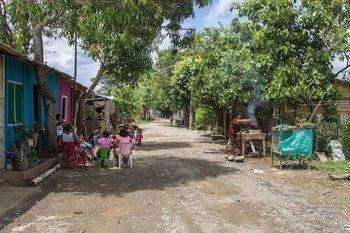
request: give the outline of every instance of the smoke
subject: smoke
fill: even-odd
[[[255,112],[257,105],[256,103],[252,102],[252,104],[251,102],[247,108],[247,111],[246,111],[248,118],[250,118],[252,120],[252,124],[256,125],[257,127],[258,123],[258,122],[255,116]]]

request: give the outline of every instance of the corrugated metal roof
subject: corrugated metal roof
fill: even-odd
[[[20,57],[24,56],[18,52],[10,47],[6,45],[0,43],[0,52],[3,53],[19,57]]]

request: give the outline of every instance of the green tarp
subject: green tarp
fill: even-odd
[[[313,130],[311,129],[295,129],[293,130],[286,130],[276,131],[274,132],[274,136],[279,138],[279,143],[277,147],[278,149],[278,153],[282,156],[296,156],[309,157],[312,155],[313,151]]]

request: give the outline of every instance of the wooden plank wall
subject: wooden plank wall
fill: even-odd
[[[0,54],[0,181],[3,181],[4,177],[5,167],[5,153],[4,146],[4,79],[3,74],[4,76],[4,71],[3,64],[4,64],[3,60],[3,56],[4,55]]]

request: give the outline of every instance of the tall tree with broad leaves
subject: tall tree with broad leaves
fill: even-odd
[[[240,15],[248,18],[257,28],[253,36],[250,47],[258,73],[265,79],[263,91],[266,98],[281,104],[293,105],[297,103],[313,102],[323,100],[335,99],[339,97],[339,91],[334,84],[337,74],[333,74],[331,61],[338,55],[349,50],[349,18],[348,14],[350,5],[348,1],[342,0],[329,1],[321,0],[305,0],[301,1],[289,0],[247,0],[240,4],[236,3],[232,6],[239,10]]]
[[[66,0],[58,1],[48,0],[44,1],[30,0],[26,1],[18,0],[1,0],[0,7],[1,34],[0,38],[1,42],[6,44],[31,57],[38,62],[44,64],[43,41],[44,36],[52,37],[51,36],[57,35],[58,20],[63,17],[69,9],[73,9],[75,4],[74,0]],[[44,65],[36,66],[37,81],[42,99],[44,104],[45,112],[45,148],[48,155],[55,155],[57,146],[56,141],[55,105],[55,99],[49,87],[47,78],[48,72]]]
[[[130,51],[135,54],[141,51],[141,57],[145,58],[151,47],[161,40],[161,30],[165,28],[174,42],[179,42],[180,34],[180,23],[186,18],[194,15],[194,5],[203,7],[209,4],[210,0],[161,1],[141,0],[136,1],[122,0],[63,0],[59,1],[53,0],[47,0],[43,1],[35,0],[24,1],[20,0],[0,0],[0,20],[2,24],[0,29],[2,33],[0,37],[1,42],[5,43],[28,55],[33,54],[34,60],[44,64],[43,43],[43,37],[66,36],[71,44],[76,34],[80,39],[80,45],[91,57],[100,62],[100,68],[86,94],[93,90],[105,73],[115,73],[114,77],[122,78],[126,76],[119,76],[122,70],[126,70],[131,61],[126,58]],[[42,66],[38,66],[36,71],[40,92],[44,101],[46,121],[46,150],[48,154],[53,154],[56,148],[55,131],[55,99],[49,88],[47,78],[47,70]],[[86,95],[83,95],[81,99],[82,104]]]
[[[66,28],[76,27],[81,40],[80,46],[85,49],[91,57],[100,62],[100,68],[86,92],[79,98],[82,103],[85,101],[87,95],[93,90],[103,77],[107,77],[104,81],[105,84],[110,85],[116,82],[134,83],[138,81],[142,74],[147,70],[151,68],[150,52],[156,48],[157,43],[162,38],[161,31],[164,27],[175,45],[180,44],[181,32],[180,24],[186,18],[193,15],[193,4],[203,7],[211,2],[207,0],[187,1],[176,2],[170,1],[121,1],[111,6],[100,1],[98,7],[94,4],[87,5],[77,14],[81,16],[76,21],[75,12],[72,12],[71,16],[65,23]],[[84,112],[84,105],[80,104],[79,114]],[[72,40],[74,38],[69,33],[65,35]],[[81,125],[80,129],[84,130],[84,125]],[[163,24],[169,22],[164,26]],[[68,32],[72,30],[65,30]]]
[[[253,68],[253,63],[251,63],[251,54],[247,48],[254,28],[250,23],[241,23],[237,20],[233,20],[229,26],[225,27],[211,28],[207,28],[196,35],[193,45],[189,53],[196,54],[197,70],[192,86],[196,104],[198,106],[206,106],[211,108],[216,114],[217,121],[220,128],[225,126],[223,118],[225,109],[233,107],[235,112],[238,106],[246,105],[254,95],[254,88],[258,81],[258,77]]]

